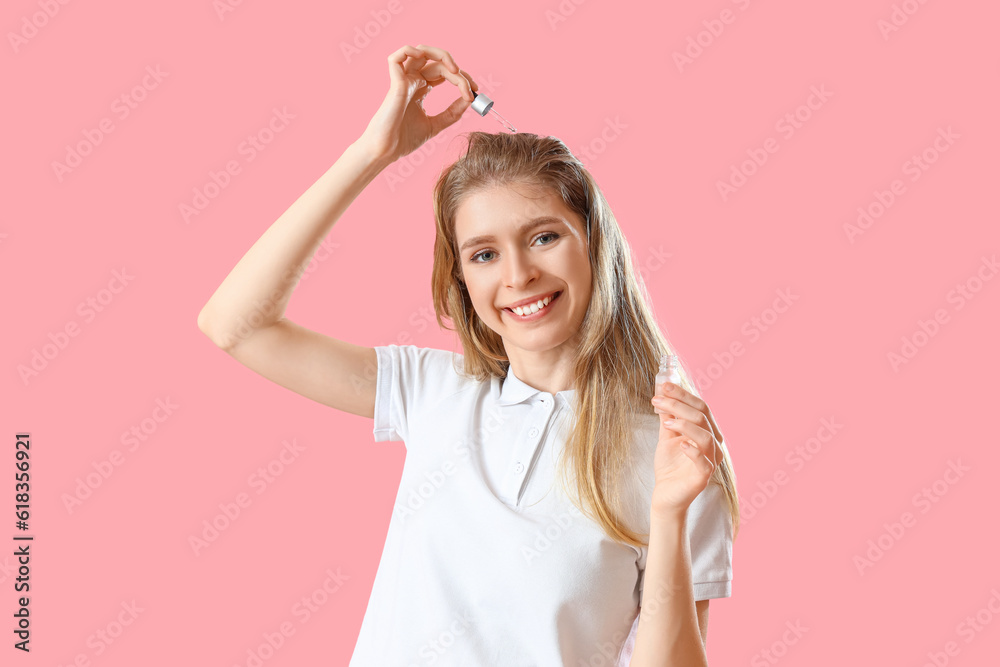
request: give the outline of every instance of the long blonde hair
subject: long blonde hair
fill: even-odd
[[[455,232],[455,214],[460,203],[471,194],[490,187],[518,183],[550,188],[586,223],[594,290],[580,332],[580,343],[574,369],[577,416],[561,458],[562,481],[570,468],[575,476],[575,505],[615,540],[637,546],[648,545],[648,533],[637,533],[622,520],[624,504],[620,481],[629,464],[636,416],[656,416],[649,400],[654,392],[653,384],[662,354],[676,354],[657,324],[642,281],[633,268],[629,246],[597,182],[560,139],[528,133],[499,133],[469,132],[467,151],[442,171],[434,188],[436,231],[432,277],[433,300],[439,327],[456,331],[464,351],[464,373],[481,381],[491,377],[505,378],[510,365],[500,335],[488,327],[476,313],[463,279]],[[722,443],[722,458],[709,482],[722,486],[732,518],[734,540],[740,526],[735,474],[727,447]],[[689,392],[695,390],[682,360],[682,383]],[[448,328],[442,318],[449,318],[456,326]]]

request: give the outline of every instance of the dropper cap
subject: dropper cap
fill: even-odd
[[[516,128],[493,108],[494,102],[487,95],[480,93],[475,93],[474,101],[470,107],[482,116],[486,116],[487,112],[492,112],[498,122],[507,130],[512,133],[516,133]]]
[[[475,93],[475,97],[472,103],[471,108],[479,114],[479,115],[484,116],[488,113],[494,102],[483,93]]]

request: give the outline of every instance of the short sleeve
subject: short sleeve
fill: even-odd
[[[693,592],[695,601],[731,596],[732,566],[732,519],[723,488],[713,481],[694,499],[688,509],[687,526],[691,556]],[[647,547],[643,547],[638,562],[640,568],[639,583],[639,598],[641,607],[647,551]]]
[[[412,402],[413,389],[404,386],[405,378],[408,374],[412,377],[412,354],[397,345],[375,346],[377,361],[376,396],[374,415],[373,437],[376,442],[389,441],[404,441],[407,436],[406,420],[407,410]]]
[[[440,399],[442,393],[453,389],[457,378],[452,363],[453,352],[410,345],[375,346],[377,364],[373,435],[375,442],[398,441],[408,442],[414,420],[422,413],[421,406],[427,407]]]

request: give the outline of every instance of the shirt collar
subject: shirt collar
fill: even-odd
[[[517,377],[512,368],[508,367],[507,377],[503,379],[498,403],[502,406],[506,406],[521,403],[539,394],[546,393],[527,384]],[[561,398],[563,403],[569,407],[575,412],[575,403],[576,389],[570,389],[557,392],[556,397],[557,403]]]

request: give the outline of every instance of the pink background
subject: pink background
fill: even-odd
[[[447,48],[519,130],[558,136],[593,170],[631,244],[663,326],[689,365],[707,378],[700,385],[729,442],[743,501],[743,528],[735,543],[733,597],[712,601],[707,651],[712,665],[871,665],[993,665],[1000,650],[1000,596],[996,528],[996,437],[985,433],[995,414],[999,280],[988,263],[997,253],[999,6],[994,3],[722,1],[662,8],[639,2],[411,2],[318,3],[245,1],[220,16],[211,0],[154,4],[116,1],[57,3],[15,0],[4,4],[4,208],[0,236],[5,305],[1,499],[0,601],[3,663],[123,665],[248,665],[268,634],[295,628],[263,665],[346,665],[354,647],[386,534],[405,451],[403,443],[373,443],[371,420],[331,410],[263,379],[216,348],[195,324],[198,311],[246,250],[358,137],[388,90],[387,55],[407,42]],[[469,111],[434,143],[385,170],[334,226],[323,255],[297,289],[286,316],[305,326],[361,345],[407,344],[454,349],[458,339],[438,329],[431,311],[432,183],[461,146],[459,132],[501,128]],[[31,655],[13,649],[13,440],[21,430],[31,435]],[[231,160],[241,168],[199,214],[185,220],[180,211]],[[241,495],[251,502],[197,555],[188,541]],[[251,160],[240,144],[267,127],[276,107],[295,116]],[[53,166],[101,126],[112,127],[73,170],[58,176]],[[263,486],[249,478],[280,455],[284,442],[297,443],[300,453]],[[111,464],[112,472],[88,497],[66,508],[80,481]],[[740,186],[724,198],[717,187],[755,155]],[[850,238],[860,206],[878,212],[878,197],[891,204]],[[441,111],[458,93],[445,85],[428,99],[428,111]],[[328,570],[345,576],[335,593],[321,594]],[[306,617],[296,605],[313,595],[324,602]],[[25,378],[36,351],[49,357]],[[356,40],[363,46],[347,57],[340,46]],[[121,95],[136,101],[124,118]]]

